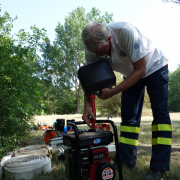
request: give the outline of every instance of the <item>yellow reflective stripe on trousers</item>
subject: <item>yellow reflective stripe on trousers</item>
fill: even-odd
[[[172,139],[171,138],[167,138],[160,137],[156,138],[153,138],[152,141],[152,145],[162,144],[163,145],[172,145]]]
[[[120,129],[120,131],[125,132],[138,133],[139,133],[140,129],[139,127],[125,126],[121,126]]]
[[[119,142],[126,144],[131,145],[137,146],[138,144],[138,140],[127,138],[121,136],[120,138],[119,136]]]
[[[172,128],[170,124],[158,124],[156,125],[152,125],[152,132],[157,131],[172,131]]]

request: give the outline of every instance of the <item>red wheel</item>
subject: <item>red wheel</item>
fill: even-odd
[[[43,140],[46,144],[47,143],[51,140],[49,139],[52,139],[58,136],[57,132],[53,130],[48,130],[44,132],[43,136]]]

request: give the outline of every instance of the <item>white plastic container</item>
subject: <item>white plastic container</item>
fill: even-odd
[[[113,160],[114,160],[114,157],[116,153],[116,149],[115,145],[108,145],[109,158]]]
[[[50,145],[53,149],[58,149],[62,144],[63,146],[63,137],[58,137],[60,138],[54,138],[49,141]]]

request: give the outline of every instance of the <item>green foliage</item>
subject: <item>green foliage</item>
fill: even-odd
[[[59,95],[59,99],[56,104],[57,109],[56,110],[56,114],[72,114],[76,113],[76,100],[74,94],[76,92],[72,91],[68,91],[70,92],[64,91],[62,91],[60,97]]]
[[[111,115],[116,115],[121,113],[121,94],[123,93],[118,93],[118,94],[106,100],[104,100],[97,98],[96,101],[97,106],[96,104],[97,111],[104,115],[108,115],[113,114]],[[117,85],[124,80],[123,79],[123,78],[121,74],[116,72],[115,71],[116,79],[117,79],[116,82]]]
[[[121,93],[118,93],[118,94],[106,100],[104,100],[98,99],[97,102],[97,111],[104,115],[116,115],[120,114],[121,110]]]
[[[104,115],[106,114],[107,115],[111,114],[116,115],[120,115],[121,111],[121,97],[122,93],[118,93],[118,94],[106,100],[102,100],[98,98],[96,99],[96,103],[97,111]],[[151,106],[149,97],[147,93],[147,89],[145,92],[144,100],[144,104],[142,105],[146,108],[150,108]],[[117,80],[116,85],[117,85],[124,80],[123,79],[123,78],[121,74],[116,72],[115,73]]]
[[[177,69],[174,72],[170,73],[169,90],[169,100],[168,102],[169,110],[175,112],[179,112],[180,110],[180,95],[179,97],[180,91],[180,65],[179,65]]]
[[[41,97],[41,103],[36,107],[37,111],[36,114],[40,115],[45,114],[64,114],[75,113],[76,111],[76,102],[74,94],[74,91],[69,88],[65,88],[59,85],[55,82],[56,80],[54,76],[51,76],[50,70],[49,72],[47,72],[46,67],[40,66],[39,65],[39,64],[36,64],[37,71],[36,74],[40,79],[39,87],[40,87],[39,93]],[[40,63],[41,60],[39,60],[39,63]]]
[[[60,87],[68,92],[72,89],[76,91],[73,94],[76,101],[76,113],[81,113],[81,107],[80,103],[83,96],[83,92],[78,79],[77,72],[80,66],[85,65],[85,57],[84,48],[81,42],[81,34],[82,30],[87,23],[91,21],[95,21],[100,22],[106,24],[110,23],[112,20],[112,14],[105,13],[102,17],[99,10],[95,8],[91,8],[93,9],[85,15],[85,9],[81,8],[83,7],[79,7],[72,11],[65,19],[64,25],[58,23],[58,24],[55,30],[56,32],[56,38],[52,46],[48,38],[43,42],[41,48],[43,53],[42,55],[44,59],[38,63],[46,70],[42,72],[44,79],[52,80],[52,84]],[[65,104],[69,104],[68,100]],[[65,101],[67,99],[62,99]]]
[[[176,4],[179,4],[180,6],[180,0],[162,0],[165,2],[172,2]]]
[[[44,112],[46,112],[48,114],[74,114],[76,111],[76,99],[74,97],[74,92],[71,90],[64,90],[61,88],[57,86],[51,86],[51,88],[49,88],[49,90],[47,94],[49,96],[43,97],[44,101]],[[44,96],[46,95],[44,94],[43,94]]]
[[[34,115],[35,109],[33,105],[37,103],[39,99],[38,94],[38,78],[34,76],[35,69],[30,66],[33,63],[36,56],[36,51],[39,44],[40,39],[44,34],[44,30],[40,30],[36,27],[30,27],[33,31],[32,35],[29,33],[24,32],[24,30],[20,30],[17,35],[14,39],[10,35],[11,28],[14,20],[10,17],[7,12],[2,16],[0,16],[0,24],[1,28],[0,35],[0,90],[0,129],[0,147],[4,148],[4,147],[8,148],[8,145],[11,144],[11,147],[15,144],[18,139],[26,134],[26,130],[32,122],[32,116]]]

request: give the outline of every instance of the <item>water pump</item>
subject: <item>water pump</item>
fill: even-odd
[[[73,122],[66,123],[74,128],[74,134],[67,134],[63,136],[63,144],[69,148],[65,152],[65,159],[66,157],[65,165],[66,177],[70,180],[84,180],[88,179],[93,180],[111,180],[115,179],[115,170],[113,166],[109,160],[108,146],[113,140],[113,135],[115,140],[116,152],[118,160],[119,179],[123,180],[121,164],[120,163],[120,156],[118,142],[118,138],[117,129],[113,121],[109,120],[97,120],[93,119],[91,129],[87,132],[79,131],[78,126],[86,123],[83,121]],[[96,115],[95,102],[96,93],[102,89],[111,86],[115,84],[116,80],[115,76],[109,63],[105,60],[101,60],[81,67],[78,72],[78,76],[84,91],[88,94],[91,101],[92,112]],[[113,133],[110,131],[95,130],[95,123],[110,123],[113,128]]]

